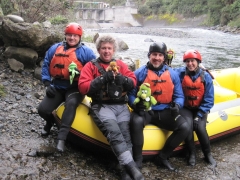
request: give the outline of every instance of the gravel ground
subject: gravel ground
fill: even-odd
[[[47,138],[43,138],[39,135],[45,122],[38,116],[36,108],[43,97],[45,92],[42,84],[39,80],[35,79],[32,70],[25,70],[21,73],[17,72],[13,72],[5,61],[0,60],[0,89],[3,85],[6,92],[5,96],[0,96],[0,161],[0,179],[7,180],[56,180],[60,179],[83,180],[118,180],[119,176],[116,159],[112,156],[107,157],[73,145],[67,142],[67,151],[64,153],[59,153],[55,150],[57,134],[57,127],[52,128],[51,135]],[[183,179],[230,180],[235,180],[240,179],[240,134],[212,144],[212,155],[216,158],[218,165],[215,170],[203,160],[203,156],[200,149],[197,150],[197,165],[194,167],[187,166],[185,156],[180,155],[170,158],[170,162],[179,169],[177,172],[171,172],[164,168],[156,166],[151,160],[144,163],[142,171],[146,180],[158,180]]]

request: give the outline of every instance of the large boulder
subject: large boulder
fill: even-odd
[[[64,29],[60,30],[57,28],[47,28],[45,27],[41,24],[35,24],[23,22],[15,23],[9,19],[5,17],[2,18],[2,24],[0,21],[0,38],[3,40],[5,48],[6,47],[10,46],[31,48],[37,52],[39,56],[43,57],[48,48],[55,43],[63,40],[63,30]]]
[[[8,46],[10,47],[7,47],[2,55],[5,58],[3,59],[13,58],[20,62],[24,64],[24,67],[29,68],[35,68],[38,57],[38,56],[37,52],[32,49],[28,48],[24,48],[18,47]]]

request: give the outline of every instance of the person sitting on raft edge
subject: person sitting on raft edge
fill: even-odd
[[[128,93],[129,97],[129,105],[132,107],[133,111],[130,123],[131,138],[133,146],[133,157],[137,165],[141,170],[142,166],[142,162],[143,158],[142,154],[142,150],[144,142],[144,137],[143,130],[146,125],[151,123],[159,127],[173,132],[167,139],[164,146],[161,150],[155,161],[156,164],[165,166],[168,170],[174,171],[177,169],[171,165],[168,159],[174,150],[179,144],[183,142],[189,133],[192,133],[191,129],[191,125],[179,114],[179,109],[183,107],[184,100],[184,96],[181,85],[179,77],[175,71],[170,67],[166,64],[167,56],[167,47],[165,43],[161,42],[155,42],[150,45],[148,55],[149,61],[134,72],[137,79],[137,86],[133,90]],[[152,96],[157,100],[157,104],[152,106],[152,112],[154,113],[149,114],[149,112],[144,110],[147,109],[141,101],[135,105],[132,104],[135,99],[139,88],[143,83],[149,83],[151,88]],[[143,114],[139,112],[145,111]]]
[[[63,101],[65,108],[61,119],[61,123],[58,134],[57,150],[61,152],[65,152],[65,142],[76,113],[76,109],[79,103],[83,100],[85,96],[79,93],[78,86],[78,81],[80,72],[85,64],[89,61],[96,58],[94,52],[88,47],[81,43],[81,38],[83,31],[81,26],[77,23],[72,22],[67,25],[64,30],[65,36],[65,41],[57,43],[51,46],[46,53],[43,64],[41,73],[42,77],[42,81],[46,89],[46,95],[38,107],[38,114],[47,122],[41,132],[42,137],[47,137],[50,133],[50,131],[54,123],[54,117],[52,113]]]
[[[108,35],[98,37],[96,43],[96,47],[100,57],[86,64],[82,69],[78,85],[81,93],[87,95],[92,99],[90,111],[90,114],[93,118],[93,120],[102,133],[106,138],[110,145],[113,152],[117,158],[121,168],[121,180],[144,180],[144,178],[134,161],[132,155],[132,146],[129,127],[130,115],[130,111],[127,105],[128,98],[127,96],[127,92],[133,89],[136,84],[136,78],[133,72],[129,70],[128,66],[120,60],[113,59],[113,56],[117,47],[116,40],[112,37]],[[109,65],[116,62],[117,69],[109,69]]]
[[[207,72],[200,68],[200,63],[202,63],[202,56],[197,50],[191,49],[185,52],[183,56],[183,62],[185,63],[185,67],[178,68],[174,68],[178,75],[179,75],[183,90],[185,98],[184,107],[180,112],[183,117],[190,120],[193,124],[193,130],[196,134],[200,143],[202,151],[204,155],[205,160],[209,163],[214,167],[218,166],[215,160],[212,156],[211,151],[209,137],[206,128],[207,118],[210,111],[214,104],[214,90],[213,81],[211,75]],[[189,157],[188,161],[189,165],[194,166],[196,163],[196,153],[194,141],[193,136],[193,132],[186,138],[185,142],[189,150]]]

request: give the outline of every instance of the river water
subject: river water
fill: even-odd
[[[140,65],[145,64],[148,60],[147,55],[149,46],[152,42],[144,42],[145,39],[149,38],[155,41],[165,42],[168,48],[172,48],[176,53],[175,59],[173,61],[172,66],[179,66],[183,65],[182,58],[185,51],[189,49],[196,49],[202,54],[203,64],[206,68],[211,69],[229,68],[232,67],[240,66],[240,35],[229,34],[218,31],[202,29],[190,28],[178,28],[174,29],[170,29],[165,29],[166,31],[171,30],[175,30],[189,34],[187,37],[171,37],[148,35],[134,34],[116,33],[106,33],[114,36],[115,38],[119,38],[125,41],[129,47],[129,49],[125,51],[118,52],[117,55],[124,57],[129,57],[133,60],[140,59]],[[106,34],[105,32],[101,34]]]

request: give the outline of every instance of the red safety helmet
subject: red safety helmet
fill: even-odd
[[[201,63],[202,59],[201,54],[196,50],[189,50],[185,52],[183,56],[183,62],[184,62],[188,59],[196,59],[200,61]]]
[[[82,36],[83,31],[81,26],[77,23],[70,23],[66,26],[65,30],[65,34],[76,34],[80,36]]]

